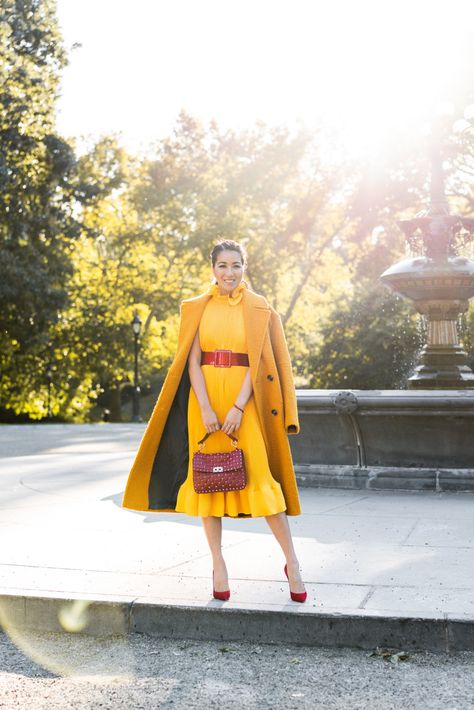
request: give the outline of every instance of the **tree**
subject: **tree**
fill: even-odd
[[[146,215],[157,256],[166,264],[165,272],[174,284],[176,307],[178,299],[197,292],[209,278],[208,256],[213,241],[218,238],[234,238],[246,244],[249,254],[249,267],[246,278],[250,285],[264,295],[279,311],[297,349],[298,345],[298,323],[303,318],[306,327],[317,329],[326,311],[330,277],[344,277],[341,268],[342,260],[334,246],[334,238],[345,231],[348,223],[340,194],[351,187],[350,174],[346,173],[346,186],[341,190],[341,170],[339,166],[324,165],[320,155],[320,135],[303,131],[293,136],[287,128],[270,127],[260,122],[251,130],[221,132],[214,121],[206,131],[198,121],[182,112],[172,136],[158,144],[156,153],[137,182],[135,201],[137,212]],[[168,294],[168,287],[157,281],[157,290]],[[316,308],[310,304],[312,293],[322,307]],[[318,284],[311,283],[311,276],[317,272]],[[334,284],[335,293],[339,293],[339,285]]]
[[[60,70],[68,63],[55,16],[55,3],[50,0],[4,0],[0,12],[0,254],[4,277],[0,281],[0,362],[1,378],[0,401],[2,408],[42,416],[46,411],[47,382],[45,375],[49,361],[53,356],[50,331],[69,302],[68,282],[73,270],[71,258],[74,243],[81,233],[81,225],[77,215],[80,204],[111,188],[115,177],[95,181],[93,175],[81,173],[72,147],[56,134],[54,106],[58,90]]]
[[[341,388],[372,389],[395,389],[404,387],[408,376],[416,361],[416,355],[423,343],[423,327],[419,317],[407,301],[392,293],[378,281],[378,277],[390,263],[391,252],[381,238],[379,243],[366,254],[366,259],[361,261],[356,275],[353,295],[342,302],[323,328],[321,347],[309,358],[310,386],[325,389]]]

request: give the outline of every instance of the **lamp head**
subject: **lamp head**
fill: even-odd
[[[134,332],[134,334],[138,336],[140,332],[142,322],[137,313],[135,313],[132,323],[132,327]]]

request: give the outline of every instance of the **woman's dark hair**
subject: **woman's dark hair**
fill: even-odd
[[[212,263],[212,266],[215,266],[219,253],[225,250],[234,251],[238,252],[240,255],[245,268],[247,261],[247,253],[244,246],[238,242],[233,240],[227,239],[229,240],[222,240],[215,244],[212,250],[210,255]]]

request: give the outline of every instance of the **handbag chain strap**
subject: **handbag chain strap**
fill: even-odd
[[[215,432],[209,432],[205,434],[205,435],[198,443],[199,448],[201,449],[204,445],[205,442],[212,433],[217,433]],[[232,440],[232,444],[235,448],[237,447],[238,439],[232,435],[225,432],[228,437]]]

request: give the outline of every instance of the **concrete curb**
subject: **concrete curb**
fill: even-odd
[[[446,613],[439,618],[403,617],[377,614],[321,613],[227,607],[222,602],[210,601],[208,606],[147,603],[136,600],[85,600],[54,596],[49,597],[12,595],[0,595],[0,622],[7,633],[27,631],[44,632],[74,632],[97,637],[124,635],[135,633],[168,638],[186,638],[195,640],[244,641],[277,644],[293,644],[321,647],[351,647],[369,649],[379,647],[440,652],[474,651],[474,618],[456,618]]]

